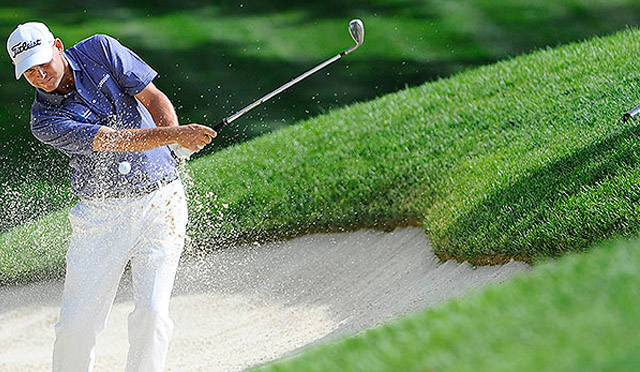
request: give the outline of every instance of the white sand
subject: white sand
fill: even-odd
[[[469,264],[453,262],[440,263],[431,251],[428,239],[420,228],[402,228],[390,233],[371,231],[337,234],[317,234],[280,243],[234,248],[196,258],[192,257],[181,262],[171,308],[176,327],[167,362],[167,371],[237,371],[293,353],[309,345],[376,326],[417,309],[433,306],[486,284],[504,281],[514,273],[527,270],[527,264],[515,262],[504,265],[473,268]],[[0,371],[49,371],[54,337],[53,325],[56,321],[62,285],[57,282],[35,284],[22,287],[0,288]],[[127,347],[127,315],[132,309],[129,281],[126,273],[106,329],[98,339],[96,372],[118,371],[124,369]]]

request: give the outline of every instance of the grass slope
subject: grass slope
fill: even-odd
[[[611,36],[524,56],[335,111],[190,163],[189,172],[192,178],[192,245],[211,248],[251,241],[290,237],[309,232],[416,224],[423,224],[440,256],[480,262],[499,261],[512,257],[529,260],[583,250],[592,243],[615,236],[635,234],[640,226],[638,199],[640,195],[638,125],[620,123],[621,113],[640,100],[638,77],[639,63],[635,56],[640,48],[637,29]],[[36,237],[45,234],[36,223],[0,235],[0,282],[28,281],[33,256],[47,255],[45,272],[59,272],[68,222],[60,214],[45,219],[60,226],[50,238],[54,248],[44,247]]]

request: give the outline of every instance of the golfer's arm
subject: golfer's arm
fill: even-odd
[[[177,116],[172,104],[166,95],[162,92],[151,82],[147,87],[134,96],[147,108],[158,128],[121,130],[117,131],[107,127],[101,128],[96,135],[93,142],[93,151],[131,152],[146,151],[161,146],[176,143],[177,138],[176,133],[172,133],[167,127],[174,127],[179,125]]]
[[[169,127],[157,128],[133,129],[117,130],[104,126],[98,130],[93,141],[93,151],[131,152],[135,152],[146,151],[161,146],[171,144],[177,142],[178,135],[173,128]]]
[[[147,109],[158,127],[175,126],[179,125],[178,119],[173,105],[167,96],[152,83],[149,83],[147,87],[135,96]]]
[[[100,128],[94,138],[93,145],[93,151],[134,152],[145,151],[165,145],[178,144],[195,152],[199,150],[217,135],[211,128],[196,124],[179,125],[177,116],[172,104],[165,94],[154,86],[151,82],[146,88],[135,96],[149,111],[158,128],[150,128],[117,130],[107,127]]]

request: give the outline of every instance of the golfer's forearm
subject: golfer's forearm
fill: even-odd
[[[117,131],[107,127],[104,127],[99,130],[94,138],[93,147],[93,151],[130,152],[135,152],[146,151],[161,146],[177,142],[177,135],[171,127],[159,128],[134,129],[118,130]]]

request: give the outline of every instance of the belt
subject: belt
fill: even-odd
[[[165,175],[158,180],[154,182],[131,190],[127,190],[114,192],[105,193],[99,196],[81,196],[82,199],[93,200],[118,199],[125,198],[135,198],[143,196],[151,193],[158,190],[164,186],[169,184],[178,179],[179,177],[178,172],[174,172],[169,174]]]
[[[123,192],[121,197],[136,197],[143,196],[158,190],[164,186],[169,184],[174,181],[178,179],[178,173],[171,173],[150,184],[143,186],[127,192]]]

